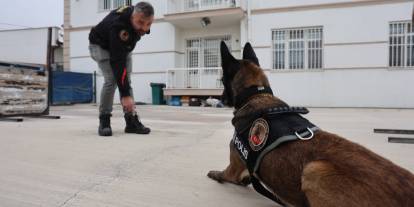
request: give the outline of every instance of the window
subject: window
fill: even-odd
[[[323,48],[322,44],[323,32],[322,27],[317,27],[313,28],[295,29],[290,29],[272,30],[272,43],[273,69],[315,69],[322,68],[323,62]]]
[[[199,51],[201,46],[200,45],[201,40],[199,39],[194,39],[190,40],[187,40],[187,65],[185,65],[189,68],[195,68],[199,66]]]
[[[230,34],[225,36],[211,37],[198,38],[194,38],[186,40],[186,65],[187,69],[184,74],[184,85],[188,88],[222,88],[221,75],[222,77],[222,70],[217,67],[221,67],[220,42],[224,40],[229,47],[231,42],[231,38]]]
[[[390,24],[389,30],[390,34],[389,41],[389,67],[414,67],[414,30],[411,22],[407,21],[405,22],[395,22]]]
[[[193,0],[187,0],[183,1],[186,3],[184,3],[185,7],[185,11],[191,11],[198,10],[199,8],[199,1]]]
[[[103,11],[112,10],[126,5],[129,6],[131,5],[131,0],[99,0],[99,11]]]
[[[231,38],[228,34],[227,36],[220,37],[216,37],[196,38],[187,40],[186,51],[186,65],[188,68],[207,67],[220,67],[221,63],[220,50],[220,42],[224,40],[229,47]]]

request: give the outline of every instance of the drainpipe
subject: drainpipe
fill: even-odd
[[[412,20],[411,18],[413,25],[414,23],[414,4],[413,5],[412,16]]]
[[[250,42],[252,41],[251,23],[251,9],[252,5],[250,0],[246,0],[247,4],[246,7],[247,5],[247,41]]]
[[[51,58],[53,54],[52,53],[52,40],[52,32],[53,32],[51,27],[49,27],[48,30],[47,42],[46,67],[47,72],[48,76],[48,98],[47,109],[43,112],[44,114],[42,115],[49,115],[49,111],[50,107],[53,103],[53,72],[51,66]]]

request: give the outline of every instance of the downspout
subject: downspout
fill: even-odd
[[[414,4],[413,4],[412,16],[412,20],[411,18],[412,21],[412,24],[414,24]]]
[[[46,61],[46,66],[48,81],[48,96],[47,107],[43,113],[41,114],[44,115],[49,115],[50,111],[50,107],[53,103],[53,72],[51,66],[51,57],[53,56],[52,53],[52,27],[49,27],[48,30],[47,42]]]
[[[251,22],[251,5],[252,7],[250,0],[246,0],[247,4],[246,7],[247,5],[247,41],[250,42],[252,41],[252,37]]]

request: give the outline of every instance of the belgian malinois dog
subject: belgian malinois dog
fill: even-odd
[[[237,60],[232,56],[224,42],[221,42],[221,51],[223,75],[222,81],[224,86],[223,99],[227,105],[235,108],[232,123],[235,127],[235,135],[230,144],[230,163],[227,168],[222,171],[210,171],[207,176],[219,182],[227,182],[239,185],[246,186],[250,184],[253,178],[258,180],[275,199],[273,199],[285,206],[305,206],[316,207],[321,206],[344,207],[375,207],[379,206],[390,207],[414,207],[414,175],[408,171],[362,146],[339,136],[320,129],[314,130],[306,129],[306,137],[294,132],[293,134],[297,139],[284,142],[264,154],[259,164],[255,163],[256,169],[250,169],[246,160],[252,152],[259,148],[275,134],[281,135],[280,130],[285,131],[288,135],[293,129],[289,126],[294,125],[315,126],[298,114],[301,110],[290,107],[280,99],[272,95],[271,91],[265,89],[270,87],[268,79],[260,67],[258,59],[253,49],[249,43],[245,45],[242,60]],[[262,119],[268,115],[267,111],[277,111],[271,118]],[[277,127],[273,127],[269,120],[274,120],[278,122]],[[248,134],[247,141],[242,142],[243,133]],[[251,145],[248,151],[246,145]],[[243,126],[249,126],[245,130]]]

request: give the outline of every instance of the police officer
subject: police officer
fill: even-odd
[[[104,77],[104,83],[101,92],[99,111],[99,116],[100,122],[98,132],[100,136],[112,136],[112,131],[110,123],[115,89],[118,87],[124,112],[124,117],[126,122],[125,133],[129,133],[146,134],[150,133],[150,129],[144,126],[141,122],[135,110],[135,104],[132,89],[130,83],[130,76],[132,68],[131,53],[137,43],[145,34],[149,34],[151,25],[154,19],[154,10],[151,4],[145,2],[141,2],[133,6],[124,6],[112,11],[97,25],[91,29],[89,36],[90,43],[89,48],[91,56],[97,63]]]

